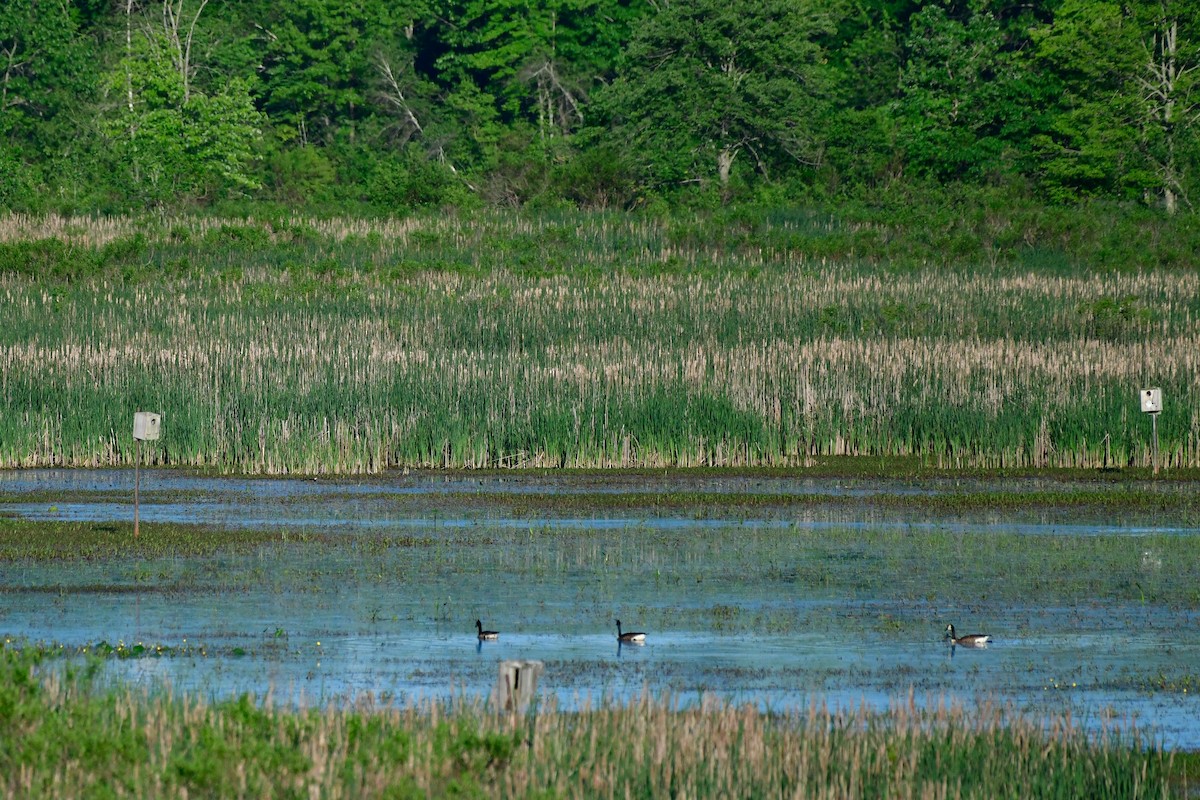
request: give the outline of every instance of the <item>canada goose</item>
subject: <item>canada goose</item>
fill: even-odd
[[[616,622],[618,633],[618,641],[621,643],[644,644],[646,637],[644,632],[622,632],[619,618]]]
[[[991,640],[991,636],[986,634],[970,634],[960,637],[956,637],[953,624],[948,624],[945,630],[944,638],[949,639],[951,644],[966,647],[986,647]]]
[[[487,630],[483,630],[481,620],[477,619],[476,621],[477,631],[477,638],[482,641],[485,640],[497,640],[499,635],[499,631]]]

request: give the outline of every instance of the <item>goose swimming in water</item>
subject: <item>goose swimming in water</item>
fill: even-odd
[[[621,643],[640,644],[644,644],[646,637],[644,632],[622,632],[619,618],[616,622],[618,633],[618,641]]]
[[[991,636],[986,634],[968,634],[960,637],[956,637],[953,624],[948,624],[945,630],[944,638],[949,639],[952,645],[967,647],[986,647],[991,640]]]
[[[477,631],[477,638],[482,641],[487,640],[497,640],[499,635],[499,631],[489,630],[483,630],[481,620],[477,619],[476,621]]]

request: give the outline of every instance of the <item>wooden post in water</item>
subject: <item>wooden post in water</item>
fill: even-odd
[[[544,666],[543,662],[531,660],[508,660],[500,662],[498,679],[493,695],[493,702],[498,712],[524,713],[537,693],[537,683]]]

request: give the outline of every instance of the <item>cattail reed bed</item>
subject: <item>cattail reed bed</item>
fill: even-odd
[[[45,669],[31,656],[7,648],[0,653],[0,792],[7,797],[95,796],[102,786],[106,797],[418,797],[454,794],[490,797],[784,797],[1168,797],[1172,757],[1149,746],[1134,732],[1089,739],[1066,716],[1039,723],[1003,708],[936,703],[922,710],[909,698],[896,701],[886,713],[831,709],[815,700],[805,713],[765,714],[752,707],[709,702],[683,707],[671,698],[643,698],[627,705],[605,704],[568,714],[549,704],[527,716],[496,714],[472,701],[409,703],[402,707],[368,696],[319,708],[282,707],[251,695],[215,703],[165,692],[95,685],[88,665],[64,670]]]
[[[387,222],[164,220],[139,230],[131,221],[5,220],[0,288],[0,467],[130,465],[135,451],[126,430],[134,408],[163,411],[165,438],[145,451],[146,462],[252,473],[374,473],[393,467],[482,468],[535,467],[799,466],[829,455],[912,457],[939,468],[1147,467],[1151,456],[1149,422],[1137,408],[1141,386],[1162,386],[1168,408],[1159,421],[1161,459],[1166,468],[1200,467],[1200,276],[1193,272],[1097,272],[1082,267],[1045,270],[978,264],[897,268],[816,254],[813,243],[836,233],[836,224],[780,224],[740,238],[714,235],[712,242],[643,218],[602,215],[543,219],[498,215],[471,222],[449,217]]]

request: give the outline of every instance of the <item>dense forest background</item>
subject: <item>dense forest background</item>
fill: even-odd
[[[1101,200],[1191,215],[1200,165],[1200,4],[1190,0],[978,0],[946,2],[866,0],[225,0],[5,0],[0,10],[0,207],[27,212],[99,213],[198,208],[230,213],[269,206],[393,215],[421,207],[513,206],[653,209],[737,202],[810,203],[916,196],[932,187],[1053,205]]]

